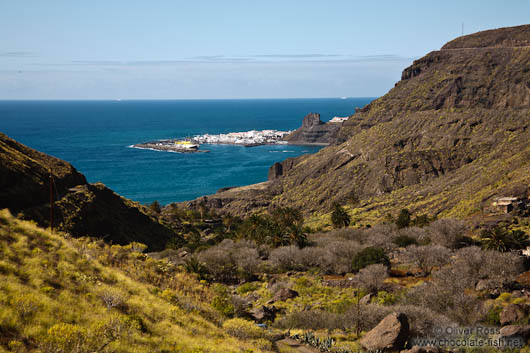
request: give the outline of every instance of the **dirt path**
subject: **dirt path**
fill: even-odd
[[[283,345],[297,351],[297,352],[304,353],[320,353],[320,351],[314,348],[301,344],[298,342],[294,340],[289,338],[285,338],[285,339],[278,341],[277,342],[278,345]]]

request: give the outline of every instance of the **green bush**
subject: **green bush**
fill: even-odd
[[[504,307],[500,306],[492,306],[488,311],[485,318],[485,323],[489,325],[496,326],[500,325],[500,314]]]
[[[398,298],[395,294],[384,291],[379,291],[376,298],[375,299],[376,303],[380,304],[381,305],[392,305],[396,303]]]
[[[374,264],[382,264],[390,268],[390,262],[385,252],[382,248],[376,247],[367,247],[356,254],[353,260],[352,267],[356,272],[363,268],[369,265]]]
[[[259,288],[259,284],[256,282],[248,282],[243,284],[237,288],[236,292],[241,295],[254,291]]]
[[[235,307],[231,301],[231,297],[226,287],[220,284],[215,284],[212,288],[216,296],[213,298],[212,303],[213,308],[215,309],[224,316],[229,317],[233,317],[235,313]]]
[[[416,239],[412,237],[405,235],[401,235],[393,239],[393,243],[400,247],[406,247],[410,245],[418,245],[418,243]]]
[[[240,339],[255,339],[263,337],[264,333],[262,329],[258,327],[253,323],[249,321],[243,319],[237,318],[236,318],[225,321],[223,324],[223,329],[229,334]]]

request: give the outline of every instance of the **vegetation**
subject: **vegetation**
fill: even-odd
[[[332,206],[331,221],[332,223],[334,228],[342,228],[350,226],[351,218],[349,215],[340,204],[336,203],[335,202]]]
[[[141,253],[142,246],[132,244],[128,246],[107,245],[101,242],[84,239],[68,239],[41,229],[31,223],[15,219],[4,209],[0,214],[0,294],[0,351],[79,352],[151,352],[230,352],[236,347],[261,351],[259,347],[267,345],[255,336],[233,336],[223,328],[223,317],[208,303],[218,296],[216,292],[165,261],[154,260]]]

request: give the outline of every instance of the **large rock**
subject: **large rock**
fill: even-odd
[[[499,339],[508,341],[521,340],[524,341],[519,343],[523,344],[526,343],[530,337],[530,325],[509,325],[501,328],[500,330]]]
[[[308,128],[312,128],[312,127],[324,124],[320,119],[320,114],[313,113],[309,113],[309,114],[305,116],[302,123],[302,127],[307,129]]]
[[[517,322],[525,317],[528,310],[526,306],[518,304],[510,304],[503,309],[500,314],[500,321],[501,325],[505,325]]]
[[[268,321],[274,321],[276,314],[278,311],[277,307],[271,306],[272,307],[264,306],[259,306],[261,307],[254,308],[251,312],[251,314],[254,320],[260,323],[262,323]]]
[[[280,288],[275,294],[273,298],[275,302],[279,301],[283,301],[297,297],[299,295],[298,292],[288,288]]]
[[[392,313],[385,317],[375,328],[370,331],[362,338],[360,342],[363,347],[368,350],[400,351],[404,346],[409,337],[410,331],[408,317],[402,313]]]

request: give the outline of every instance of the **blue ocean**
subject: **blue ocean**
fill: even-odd
[[[320,113],[324,122],[335,116],[345,116],[353,114],[356,107],[362,107],[370,102],[372,98],[331,99],[190,100],[164,101],[0,101],[0,131],[33,148],[68,161],[87,177],[89,182],[102,182],[123,196],[142,203],[148,203],[157,200],[162,204],[193,199],[200,196],[214,193],[221,187],[246,185],[267,180],[268,168],[275,162],[303,154],[317,152],[320,146],[269,145],[250,147],[231,145],[201,145],[201,149],[208,149],[211,153],[196,153],[186,154],[135,149],[128,146],[138,143],[160,139],[180,138],[207,133],[212,134],[264,129],[291,130],[300,127],[303,117],[310,112]]]

